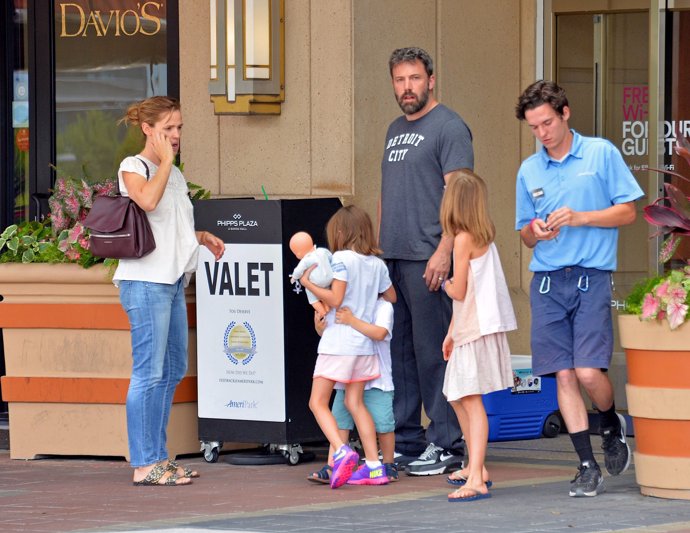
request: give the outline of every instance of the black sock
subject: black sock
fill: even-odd
[[[583,431],[569,434],[581,463],[588,461],[592,464],[596,464],[594,457],[590,438],[588,429]]]
[[[599,410],[600,422],[600,428],[607,428],[620,429],[620,421],[616,413],[615,408],[615,401],[607,411]]]

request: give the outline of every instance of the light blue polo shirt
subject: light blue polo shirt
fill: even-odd
[[[631,173],[617,148],[607,139],[582,136],[572,129],[574,138],[569,152],[561,162],[551,159],[545,147],[525,160],[518,171],[516,186],[516,230],[520,230],[534,218],[546,219],[547,215],[557,209],[566,206],[576,211],[594,211],[639,199],[644,193]],[[616,270],[618,229],[587,226],[571,227],[561,227],[557,240],[539,241],[535,247],[529,269],[534,272],[552,271],[571,266],[611,271]]]

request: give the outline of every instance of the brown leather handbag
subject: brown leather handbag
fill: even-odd
[[[89,239],[90,245],[89,250],[96,256],[105,258],[128,259],[141,258],[154,250],[156,246],[153,234],[146,213],[133,200],[120,194],[118,181],[118,194],[114,196],[99,196],[95,198],[92,207],[84,221],[84,226],[90,230]],[[149,179],[150,175],[148,167],[142,159],[138,158],[143,162],[146,168],[146,178]]]

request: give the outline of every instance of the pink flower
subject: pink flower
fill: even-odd
[[[671,235],[667,240],[663,242],[659,254],[659,262],[664,263],[670,260],[675,253],[681,241],[680,237],[672,233]]]
[[[659,313],[660,309],[660,300],[653,295],[649,293],[645,295],[642,305],[642,313],[641,318],[644,320],[648,320],[656,318]]]
[[[80,184],[81,186],[79,193],[82,199],[85,200],[90,199],[92,195],[92,189],[90,185],[84,180],[82,179]]]
[[[95,196],[111,196],[115,194],[116,188],[114,180],[108,180],[107,182],[94,185]]]
[[[669,283],[668,279],[657,286],[654,292],[656,296],[662,299],[666,297],[667,297],[669,288]]]
[[[80,204],[78,199],[74,196],[69,196],[71,197],[66,198],[64,202],[64,206],[67,214],[75,219],[78,217],[80,209]]]
[[[682,302],[686,299],[687,295],[687,291],[680,285],[674,284],[671,288],[669,292],[669,298],[672,300],[678,300]]]
[[[65,255],[68,259],[76,261],[80,258],[80,256],[79,252],[74,249],[70,248],[65,253]]]
[[[79,238],[83,235],[84,231],[84,227],[79,223],[78,223],[70,230],[68,238],[70,242],[75,243],[77,242],[78,238]]]
[[[52,229],[52,240],[64,254],[64,258],[69,261],[77,261],[90,258],[88,232],[83,225],[83,221],[88,214],[93,204],[93,199],[98,195],[113,195],[116,191],[116,183],[113,179],[91,184],[85,179],[76,179],[69,177],[60,176],[56,180],[49,202],[50,212],[46,225]]]
[[[54,232],[58,233],[64,229],[68,228],[68,221],[61,210],[52,212],[52,221]]]
[[[668,321],[669,321],[670,329],[674,329],[681,325],[685,320],[686,314],[687,316],[688,306],[681,302],[673,302],[669,303],[667,307]]]
[[[649,293],[645,294],[641,304],[641,319],[646,320],[656,319],[658,321],[668,320],[670,329],[675,329],[685,322],[688,316],[688,311],[690,307],[687,302],[690,289],[690,267],[686,266],[682,268],[669,271],[666,275]]]

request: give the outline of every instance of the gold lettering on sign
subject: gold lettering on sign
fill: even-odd
[[[154,22],[156,26],[154,31],[150,32],[145,32],[143,26],[141,28],[141,34],[149,36],[154,35],[160,31],[161,26],[161,22],[159,17],[153,16],[149,14],[146,10],[147,6],[152,5],[159,9],[164,4],[157,4],[154,2],[146,2],[141,8],[141,14],[142,18],[146,20],[150,20]]]
[[[86,36],[87,33],[90,25],[95,29],[97,37],[101,37],[103,34],[100,30],[97,22],[96,21],[97,19],[102,22],[99,10],[94,12],[90,12],[86,23],[84,29],[82,36]]]
[[[149,1],[136,4],[138,11],[131,9],[122,11],[118,9],[103,13],[100,9],[87,12],[77,3],[60,3],[61,23],[60,37],[86,37],[90,36],[103,37],[110,34],[116,37],[125,36],[132,36],[139,33],[145,36],[151,36],[157,34],[161,28],[161,18],[154,13],[158,11],[164,6],[162,2]],[[153,24],[154,28],[149,31],[141,21],[147,21],[147,26]]]
[[[136,12],[132,10],[126,10],[122,13],[121,22],[121,30],[124,35],[129,36],[135,35],[139,31],[140,27],[140,22]],[[131,32],[127,32],[127,29],[125,25],[125,21],[129,18],[134,20],[136,25]],[[133,16],[128,17],[129,12]]]

